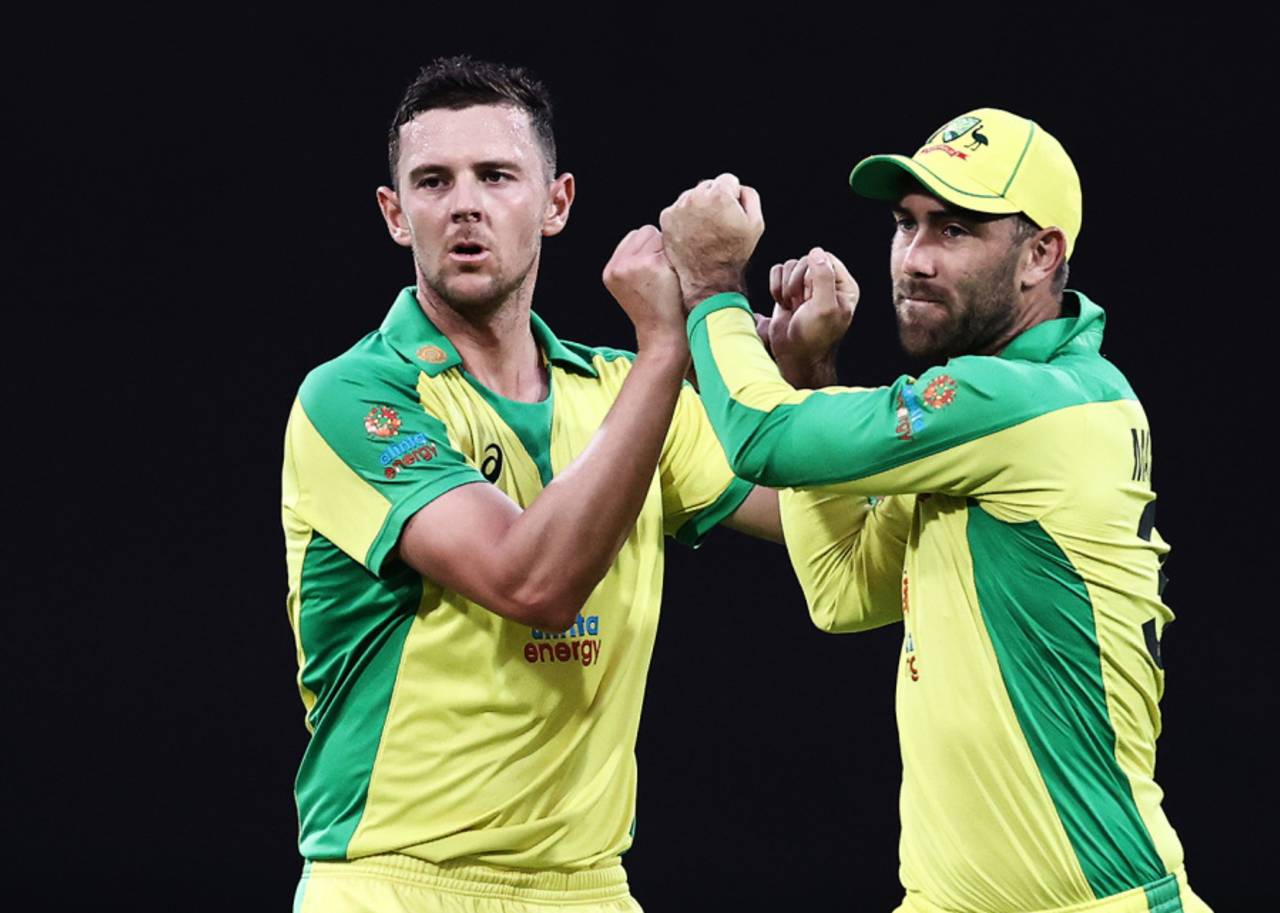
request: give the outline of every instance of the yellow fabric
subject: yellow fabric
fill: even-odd
[[[1061,143],[1036,123],[1001,109],[980,108],[956,117],[935,131],[911,158],[899,155],[872,156],[859,163],[849,178],[855,191],[878,198],[885,198],[885,185],[874,182],[875,170],[890,164],[910,173],[933,194],[961,208],[993,214],[1023,212],[1041,228],[1058,227],[1067,238],[1067,259],[1071,256],[1082,224],[1082,197],[1079,176]]]
[[[711,417],[738,470],[753,479],[846,475],[843,481],[783,492],[780,503],[788,550],[816,625],[827,631],[855,631],[904,620],[896,703],[904,770],[901,804],[901,878],[915,909],[938,913],[997,913],[1098,909],[1095,884],[1127,878],[1128,858],[1096,848],[1109,846],[1086,809],[1096,792],[1125,814],[1131,804],[1141,821],[1124,831],[1149,840],[1155,866],[1177,873],[1183,862],[1182,846],[1163,812],[1154,770],[1164,676],[1144,639],[1144,623],[1160,629],[1173,617],[1158,595],[1158,562],[1168,549],[1157,535],[1140,533],[1153,493],[1137,442],[1150,439],[1145,413],[1118,372],[1095,353],[1102,334],[1089,339],[1098,314],[1082,303],[1079,314],[1028,332],[1015,359],[966,357],[891,388],[921,404],[908,425],[896,424],[890,389],[831,388],[801,395],[790,389],[764,355],[748,313],[740,307],[712,307],[690,319],[695,360]],[[1013,621],[990,617],[977,585],[1000,588],[1002,571],[1037,574],[1044,605],[1003,595]],[[1031,681],[997,654],[993,630],[1032,646],[1048,665],[1065,656],[1060,678]],[[1045,553],[990,554],[979,576],[971,544],[977,528],[999,530],[1000,543],[1034,542]],[[1115,747],[1100,777],[1052,767],[1056,758],[1075,759],[1074,746],[1106,756],[1110,734]],[[1039,628],[1038,613],[1069,597],[1077,582],[1087,595],[1084,622],[1070,601],[1060,613],[1079,628]],[[1055,742],[1058,722],[1077,715],[1095,720],[1093,702],[1105,703],[1105,717],[1078,743]],[[1028,417],[984,433],[992,417],[1030,402]],[[1064,568],[1042,544],[1046,536],[1067,559]],[[1086,668],[1091,654],[1101,687],[1094,690]],[[1036,749],[1023,725],[1029,714],[1036,724]],[[1035,408],[1047,394],[1062,398],[1063,405]],[[1023,526],[1037,530],[1031,539],[1017,540]],[[1123,779],[1112,792],[1111,771]],[[870,451],[877,463],[858,463]]]
[[[294,913],[516,913],[539,913],[551,909],[570,909],[580,913],[640,913],[641,907],[630,895],[625,872],[619,863],[574,873],[519,871],[488,866],[451,864],[438,866],[395,853],[346,862],[310,863],[304,871],[296,892]]]
[[[1016,911],[1018,913],[1148,913],[1151,909],[1146,892],[1143,888],[1138,888],[1098,901],[1093,901],[1071,906],[1048,909]],[[1179,899],[1182,906],[1181,913],[1213,913],[1208,905],[1193,892],[1188,885],[1185,870],[1181,866],[1175,873],[1179,888]],[[940,907],[918,893],[909,893],[893,913],[958,913],[956,909]],[[1172,911],[1161,910],[1157,913],[1172,913]]]
[[[524,508],[543,490],[536,457],[505,417],[521,407],[485,398],[406,290],[381,330],[309,377],[300,405],[295,405],[285,443],[284,516],[290,581],[289,610],[300,664],[299,685],[309,720],[320,719],[300,772],[298,791],[304,856],[326,860],[398,853],[438,865],[459,859],[514,869],[587,870],[617,857],[631,845],[636,791],[635,741],[660,607],[665,533],[715,523],[735,508],[749,487],[735,481],[695,392],[682,392],[643,506],[613,566],[585,603],[574,627],[564,634],[543,633],[508,620],[427,579],[408,587],[399,561],[369,560],[391,552],[404,520],[452,485],[484,482],[478,471],[500,451],[502,466],[492,482]],[[552,404],[548,453],[553,476],[582,453],[612,405],[632,365],[624,354],[563,345],[535,322],[544,351],[560,354],[548,365]],[[430,439],[418,461],[400,468],[386,462],[409,432]],[[403,427],[393,434],[365,439],[360,422],[385,433],[387,403]],[[402,353],[433,355],[430,371]],[[358,718],[345,707],[363,696]],[[453,360],[440,365],[431,345]],[[366,695],[385,687],[379,701]]]

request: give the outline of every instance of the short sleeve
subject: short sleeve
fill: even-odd
[[[709,531],[735,511],[751,490],[752,484],[735,477],[698,396],[692,387],[686,384],[682,389],[660,459],[659,465],[664,514],[664,531],[683,544],[696,548]]]
[[[303,384],[292,410],[286,433],[284,479],[285,507],[375,574],[397,543],[402,528],[411,516],[434,499],[460,485],[485,481],[479,471],[450,446],[446,426],[423,407],[416,389],[417,372],[410,365],[385,368],[372,359],[344,363],[345,356],[314,371]]]

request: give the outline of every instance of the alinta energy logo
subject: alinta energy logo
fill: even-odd
[[[584,616],[579,614],[574,625],[562,633],[554,633],[533,629],[531,633],[532,642],[526,643],[523,651],[525,659],[531,664],[540,663],[580,663],[584,668],[598,662],[601,648],[600,627],[600,617],[596,615]]]
[[[423,433],[415,433],[383,449],[379,457],[386,479],[392,480],[404,469],[419,463],[425,463],[437,455],[437,446]],[[384,441],[398,436],[403,421],[393,408],[383,405],[373,407],[364,419],[364,428],[372,441]]]

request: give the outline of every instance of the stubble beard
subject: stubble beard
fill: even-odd
[[[438,300],[454,312],[470,321],[482,320],[498,312],[516,297],[538,263],[537,249],[526,265],[513,277],[507,278],[501,271],[494,275],[489,288],[483,290],[463,293],[450,289],[448,281],[441,272],[433,273],[424,268],[422,258],[415,253],[419,273],[423,282]]]
[[[953,293],[946,293],[927,282],[904,279],[895,280],[893,294],[901,346],[909,355],[932,361],[942,361],[963,355],[987,352],[1008,331],[1016,319],[1017,303],[1013,282],[1018,261],[1016,248],[989,272],[957,287]],[[942,296],[947,316],[926,326],[908,327],[903,318],[902,299],[910,297],[937,298]]]

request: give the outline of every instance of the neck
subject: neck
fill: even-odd
[[[1037,295],[1026,301],[1009,327],[1001,336],[979,354],[993,355],[1001,351],[1017,337],[1027,330],[1041,323],[1058,318],[1062,315],[1062,297],[1046,293]]]
[[[490,390],[508,399],[526,402],[541,402],[549,392],[547,373],[530,325],[530,310],[533,286],[532,272],[527,280],[495,307],[464,311],[448,303],[428,287],[418,275],[417,297],[420,307],[432,322],[451,342],[461,358],[464,369]]]

